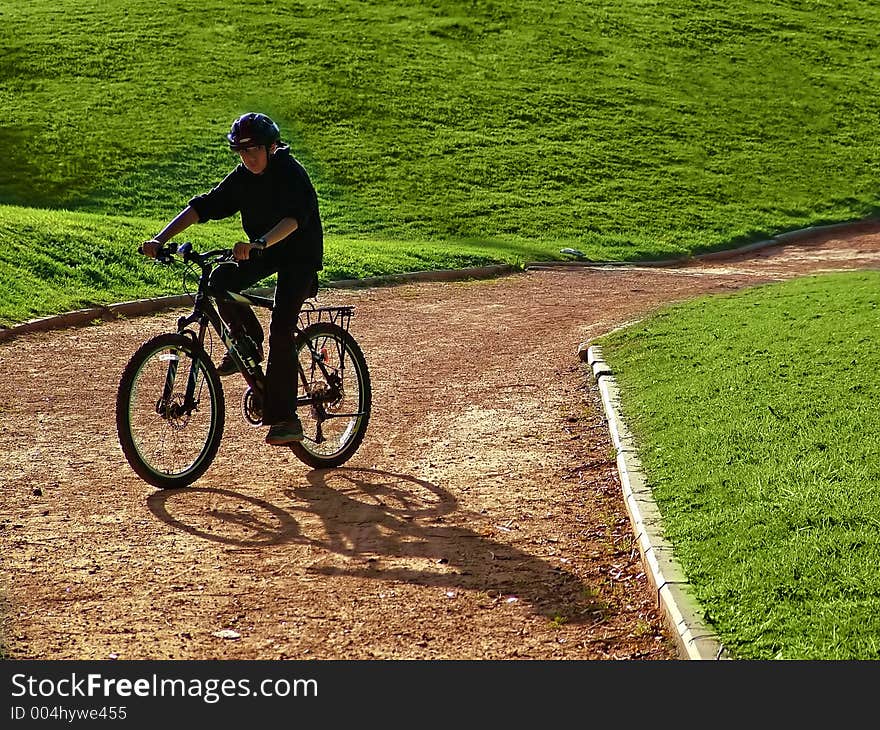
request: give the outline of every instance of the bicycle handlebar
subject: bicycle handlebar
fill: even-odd
[[[173,263],[175,255],[183,257],[184,262],[192,262],[203,268],[222,262],[232,260],[232,249],[216,249],[201,253],[194,250],[192,243],[186,242],[179,244],[169,242],[165,245],[160,247],[156,254],[155,259],[158,263],[169,265]],[[250,252],[249,257],[254,259],[262,255],[263,250],[254,248]],[[138,246],[138,252],[143,254],[143,246]]]

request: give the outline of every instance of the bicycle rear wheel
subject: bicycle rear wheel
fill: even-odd
[[[199,478],[207,469],[216,455],[222,436],[225,418],[225,404],[221,383],[215,367],[200,345],[190,338],[181,334],[165,334],[150,339],[137,350],[125,368],[118,388],[116,406],[116,420],[119,443],[130,466],[146,482],[160,488],[174,488],[187,486]]]
[[[359,447],[365,435],[371,412],[371,383],[366,360],[360,347],[350,334],[340,326],[327,322],[319,322],[305,328],[295,341],[296,352],[305,380],[301,376],[298,386],[298,398],[309,397],[314,403],[298,409],[305,436],[304,441],[291,443],[290,448],[301,461],[315,468],[337,467],[352,457]],[[329,383],[318,363],[319,359],[329,375]]]

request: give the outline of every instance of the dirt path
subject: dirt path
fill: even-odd
[[[354,303],[358,312],[351,328],[366,352],[374,384],[374,415],[362,450],[343,468],[325,472],[308,470],[286,450],[267,446],[239,415],[240,381],[227,379],[227,433],[215,463],[192,489],[156,491],[135,477],[122,457],[114,430],[114,392],[124,364],[141,340],[173,327],[179,311],[79,329],[27,335],[0,345],[0,450],[3,644],[10,658],[66,659],[371,658],[418,659],[672,659],[676,656],[634,547],[597,390],[575,353],[579,344],[670,301],[823,270],[880,266],[880,229],[863,228],[840,239],[828,234],[808,243],[765,250],[747,258],[669,268],[622,268],[534,271],[489,281],[419,284],[356,291],[322,290],[320,303]],[[238,639],[216,635],[231,629]]]

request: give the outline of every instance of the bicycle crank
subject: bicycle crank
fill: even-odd
[[[260,426],[262,422],[263,407],[261,394],[256,392],[249,386],[242,398],[242,411],[244,419],[252,426]]]

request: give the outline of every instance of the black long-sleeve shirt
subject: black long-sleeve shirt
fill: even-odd
[[[241,163],[209,192],[192,198],[188,203],[198,214],[199,222],[226,218],[240,212],[242,227],[249,240],[254,240],[264,235],[284,217],[296,218],[298,225],[297,230],[271,247],[290,264],[320,270],[323,266],[323,231],[316,192],[304,167],[292,156],[288,147],[282,146],[270,157],[266,170],[260,175],[253,174]]]

